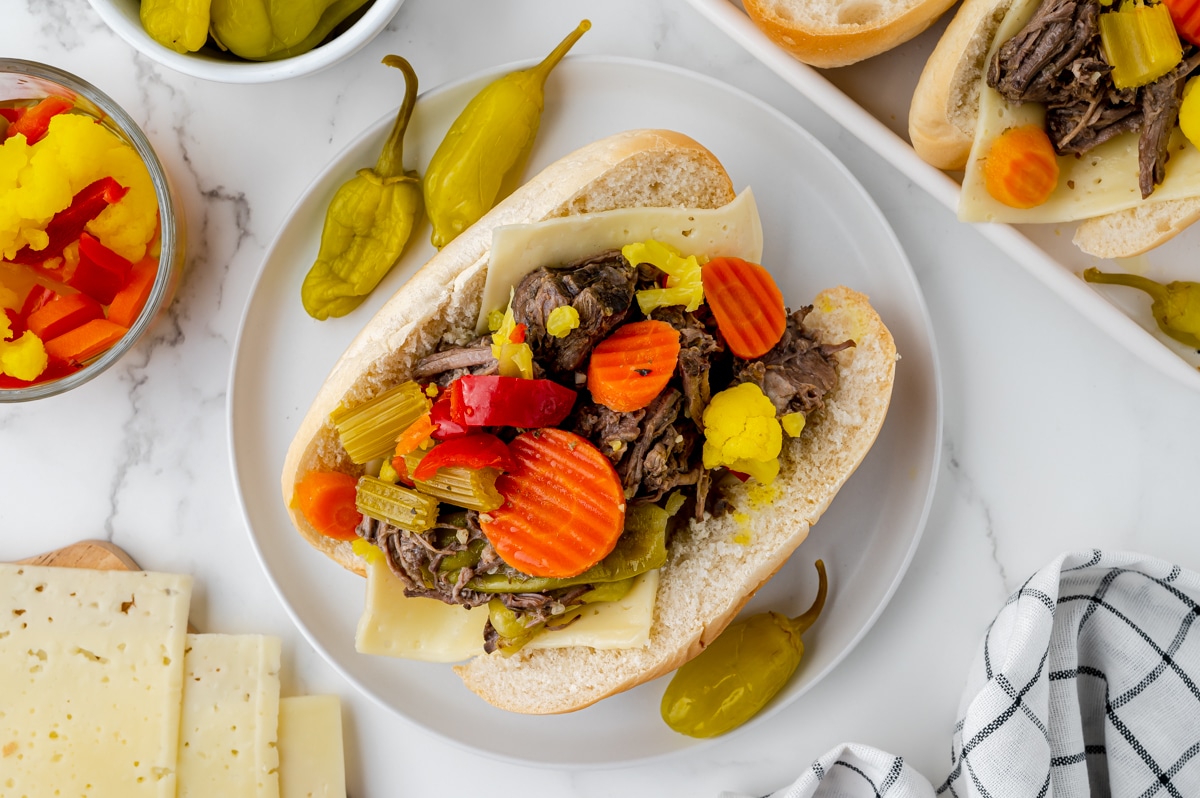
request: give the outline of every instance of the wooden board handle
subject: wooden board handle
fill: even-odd
[[[114,544],[101,540],[86,540],[72,544],[60,549],[17,561],[20,564],[63,567],[86,568],[101,570],[140,570],[140,566],[125,552]]]

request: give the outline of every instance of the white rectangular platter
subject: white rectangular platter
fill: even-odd
[[[846,68],[819,70],[798,62],[759,30],[736,2],[730,0],[689,0],[691,5],[791,85],[952,211],[956,211],[960,187],[956,177],[930,166],[917,156],[907,138],[908,107],[921,70],[954,10],[919,37],[891,51]],[[1147,255],[1117,263],[1088,256],[1071,243],[1075,224],[1031,225],[977,224],[979,231],[1060,297],[1145,362],[1194,389],[1200,390],[1200,353],[1168,338],[1155,327],[1148,298],[1139,291],[1086,284],[1079,275],[1090,265],[1109,271],[1132,271],[1160,281],[1200,279],[1200,230],[1192,228]]]

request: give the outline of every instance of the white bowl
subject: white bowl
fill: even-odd
[[[398,11],[404,0],[369,0],[365,12],[348,28],[331,40],[304,54],[276,61],[256,62],[235,59],[208,45],[193,53],[181,54],[154,41],[144,29],[139,16],[139,0],[88,0],[106,24],[131,46],[162,65],[191,76],[219,82],[245,84],[270,82],[316,73],[354,54],[382,31]]]

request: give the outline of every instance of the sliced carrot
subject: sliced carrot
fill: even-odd
[[[620,480],[608,459],[586,439],[565,430],[547,428],[521,433],[508,446],[514,461],[513,469],[497,477],[496,487],[506,500],[500,508],[480,516],[481,528],[501,558],[514,569],[533,576],[568,577],[581,573],[611,553],[624,527],[625,497]]]
[[[676,367],[680,350],[679,331],[665,322],[650,320],[623,325],[595,347],[590,358],[588,370],[588,386],[594,401],[619,412],[629,412],[646,407],[666,386]]]
[[[436,428],[432,422],[430,413],[426,412],[419,417],[398,436],[395,455],[399,457],[413,452],[424,442],[430,439]]]
[[[1163,5],[1167,6],[1180,37],[1195,45],[1200,45],[1200,0],[1163,0]]]
[[[1059,165],[1051,142],[1044,129],[1037,125],[1026,125],[1005,130],[990,146],[983,168],[986,189],[993,198],[1007,206],[1022,209],[1035,207],[1047,201],[1057,185],[1059,174]]]
[[[745,359],[760,357],[771,349],[781,338],[786,328],[786,312],[781,292],[771,276],[763,266],[735,258],[716,258],[702,266],[702,280],[705,297],[717,322],[718,328],[730,349],[736,356]]]
[[[89,321],[84,324],[45,342],[46,353],[53,357],[68,361],[83,362],[109,348],[119,340],[128,332],[127,328],[113,323],[105,319],[101,318]]]
[[[34,331],[44,342],[53,339],[92,320],[103,318],[104,314],[102,306],[95,300],[83,293],[59,295],[28,316],[28,328]]]
[[[363,517],[356,505],[357,479],[351,475],[339,472],[314,471],[307,474],[295,488],[294,497],[295,504],[311,525],[322,535],[339,540],[354,540],[357,536],[356,530]]]
[[[114,297],[108,308],[108,320],[129,328],[133,326],[152,291],[158,268],[157,258],[148,257],[133,265],[129,279]]]

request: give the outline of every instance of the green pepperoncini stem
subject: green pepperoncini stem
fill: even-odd
[[[828,584],[825,566],[822,560],[818,559],[815,564],[819,579],[817,596],[811,606],[806,612],[789,621],[797,634],[801,635],[810,628],[822,612],[827,596]]]
[[[1116,273],[1106,273],[1094,268],[1089,268],[1084,271],[1084,279],[1088,282],[1102,284],[1113,284],[1136,288],[1148,293],[1154,300],[1162,300],[1166,298],[1167,290],[1162,284],[1139,275]]]
[[[378,159],[374,170],[377,175],[384,178],[404,175],[403,160],[403,140],[417,99],[418,81],[415,72],[409,62],[401,56],[389,54],[382,59],[382,64],[400,69],[405,77],[405,94],[396,119]]]
[[[576,29],[569,34],[537,65],[529,69],[528,73],[539,78],[540,85],[544,85],[549,74],[575,44],[591,27],[591,20],[584,19],[579,24]]]

